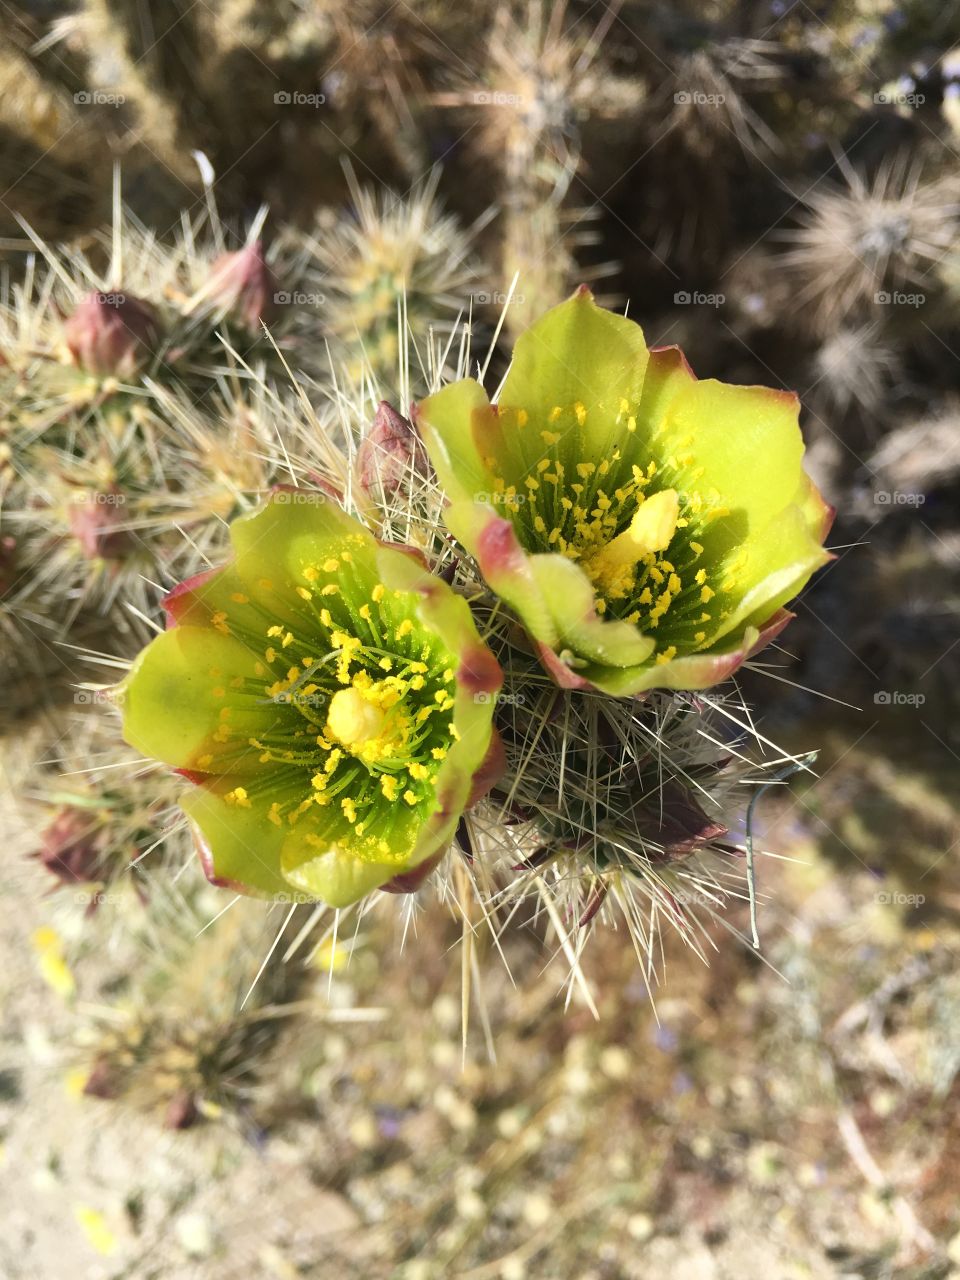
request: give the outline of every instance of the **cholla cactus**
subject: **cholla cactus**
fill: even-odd
[[[482,82],[471,81],[438,98],[443,105],[461,108],[471,127],[468,139],[476,156],[499,170],[504,242],[500,274],[504,287],[516,277],[517,283],[505,321],[512,332],[521,332],[544,310],[562,300],[577,278],[599,278],[611,271],[610,263],[587,270],[577,264],[578,253],[591,242],[592,209],[571,206],[568,195],[580,165],[581,128],[626,119],[644,99],[643,84],[615,75],[601,55],[606,23],[589,34],[567,20],[566,4],[548,6],[534,2],[520,14],[506,5],[498,6],[488,41]]]
[[[283,427],[293,488],[280,490],[254,515],[232,523],[233,563],[186,583],[166,599],[171,626],[140,655],[118,691],[128,742],[184,772],[194,785],[180,801],[200,839],[204,868],[213,882],[283,900],[300,896],[344,907],[375,890],[416,891],[457,837],[478,892],[490,905],[532,887],[565,901],[580,924],[616,904],[638,930],[641,896],[692,938],[680,898],[695,885],[709,911],[735,894],[734,796],[750,770],[732,767],[716,701],[658,692],[635,703],[609,695],[717,683],[788,620],[781,607],[822,561],[825,508],[801,471],[795,400],[780,393],[697,383],[675,350],[648,353],[637,325],[600,310],[585,291],[547,315],[519,344],[496,412],[475,385],[461,380],[428,396],[409,420],[384,403],[361,434],[364,409],[337,392],[338,425],[322,431],[323,450],[306,463],[296,432]],[[586,488],[580,457],[553,457],[561,438],[573,450],[591,432],[589,453],[633,469],[643,448],[643,480],[591,489],[596,555],[613,554],[616,581],[641,562],[669,596],[689,556],[698,615],[718,595],[701,644],[683,614],[664,662],[654,661],[656,624],[629,622],[603,564],[593,579],[549,540],[497,559],[512,525],[493,508],[517,516],[520,488],[533,497],[551,467],[569,469],[571,484]],[[716,423],[717,440],[702,442],[703,481],[688,490],[681,477],[696,468],[680,454],[693,424]],[[748,475],[729,423],[742,421],[765,439]],[[446,510],[424,443],[455,501]],[[538,596],[543,562],[562,588]],[[518,461],[506,442],[521,446],[527,432],[538,449]],[[439,388],[443,361],[428,363],[427,384]],[[522,528],[539,537],[535,501]],[[650,599],[646,610],[658,622],[670,609]],[[503,471],[523,464],[535,487]],[[548,642],[543,619],[552,620],[562,641]],[[457,371],[470,367],[469,346],[462,345]],[[616,558],[624,538],[636,554]],[[447,895],[449,880],[441,869],[437,889]],[[469,515],[476,498],[478,542]]]
[[[91,911],[113,897],[130,892],[145,900],[153,877],[162,878],[160,868],[179,870],[188,860],[191,841],[185,822],[176,807],[177,780],[154,762],[137,761],[126,746],[118,741],[113,717],[107,714],[99,696],[91,690],[79,690],[74,696],[88,705],[72,717],[35,782],[30,800],[42,807],[41,829],[34,855],[51,877],[51,885],[71,890]]]
[[[148,394],[125,403],[111,401],[87,415],[58,449],[37,440],[20,451],[19,468],[3,514],[3,529],[15,542],[16,576],[4,600],[9,614],[38,620],[52,640],[62,639],[81,620],[88,633],[98,618],[109,629],[111,649],[129,654],[144,643],[145,621],[157,616],[157,587],[166,588],[209,565],[226,543],[226,521],[254,506],[273,479],[273,423],[283,404],[265,384],[241,384],[241,392],[210,396],[203,416],[189,397],[150,384]]]
[[[260,233],[267,211],[261,210],[245,240],[232,247],[213,205],[192,220],[183,219],[178,238],[168,246],[121,209],[116,187],[113,229],[98,238],[91,253],[50,245],[29,230],[43,266],[30,258],[23,281],[1,299],[0,336],[5,356],[3,380],[14,429],[30,438],[46,433],[58,440],[103,404],[128,404],[144,397],[148,379],[202,402],[223,382],[267,380],[288,385],[294,350],[298,374],[309,377],[319,342],[319,309],[301,287],[303,253],[291,247],[290,236],[265,248]]]
[[[335,362],[356,380],[368,372],[379,378],[393,379],[409,334],[415,344],[425,345],[430,327],[449,329],[479,279],[473,248],[474,231],[462,229],[455,218],[442,212],[436,193],[439,170],[409,196],[364,191],[349,174],[353,209],[328,227],[319,227],[307,241],[309,260],[305,287],[322,302]]]
[[[746,788],[763,777],[734,746],[730,731],[743,738],[744,709],[731,697],[654,693],[639,706],[595,693],[562,691],[546,679],[508,667],[496,722],[505,747],[505,772],[486,800],[467,819],[481,896],[495,907],[512,907],[527,897],[545,904],[557,928],[574,935],[596,919],[623,920],[645,964],[652,967],[659,925],[666,922],[699,950],[698,927],[744,895],[740,859],[743,853],[742,812]]]
[[[285,1007],[303,987],[304,969],[283,962],[282,952],[261,961],[272,927],[259,911],[238,902],[230,912],[217,914],[201,896],[172,889],[151,903],[145,921],[150,929],[132,954],[137,957],[125,990],[108,1005],[85,1005],[85,1021],[77,1028],[73,1078],[86,1098],[108,1100],[155,1116],[171,1129],[187,1128],[200,1121],[235,1115],[251,1106],[266,1059],[282,1027]]]
[[[876,305],[889,301],[890,291],[932,293],[936,285],[935,268],[955,242],[959,209],[955,185],[949,178],[923,177],[921,162],[902,155],[883,164],[871,180],[843,161],[841,169],[845,187],[816,187],[806,198],[807,207],[800,229],[790,235],[794,246],[782,255],[782,261],[797,283],[794,303],[816,332],[831,332],[848,319],[877,319]],[[897,315],[912,309],[898,307]]]

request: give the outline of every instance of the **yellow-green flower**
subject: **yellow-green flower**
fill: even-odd
[[[408,888],[448,848],[463,810],[494,779],[497,753],[491,715],[502,672],[477,633],[468,605],[408,550],[379,544],[367,530],[323,495],[280,491],[257,512],[232,524],[233,563],[182,585],[166,600],[171,626],[141,653],[119,691],[126,739],[132,746],[181,770],[197,785],[180,802],[198,831],[205,870],[214,882],[276,896],[295,890],[342,907],[378,886]]]
[[[445,519],[492,587],[518,614],[558,683],[630,696],[654,687],[703,689],[725,678],[790,620],[783,607],[829,557],[822,545],[832,514],[803,470],[797,398],[791,393],[697,379],[675,346],[648,350],[639,325],[597,306],[584,287],[521,335],[497,404],[470,378],[445,387],[418,406],[417,422],[450,502]]]

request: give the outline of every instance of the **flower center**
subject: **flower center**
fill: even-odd
[[[667,549],[675,533],[679,516],[679,499],[675,489],[666,489],[652,495],[638,506],[627,529],[585,559],[582,566],[600,590],[607,594],[615,579],[623,575],[623,570],[633,570],[645,557]]]
[[[335,691],[329,705],[326,724],[327,736],[335,739],[348,748],[362,749],[375,744],[382,734],[387,720],[387,713],[377,706],[354,687]]]

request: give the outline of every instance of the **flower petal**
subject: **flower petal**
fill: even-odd
[[[237,891],[276,896],[289,892],[289,886],[281,872],[281,849],[288,832],[266,820],[264,809],[260,806],[244,808],[224,799],[234,791],[243,778],[226,776],[212,779],[187,791],[180,799],[180,805],[198,832],[201,862],[208,879],[213,883]]]
[[[206,627],[178,626],[157,636],[135,661],[117,695],[122,709],[124,738],[133,748],[177,768],[203,773],[249,773],[259,771],[259,752],[247,740],[270,729],[277,721],[279,709],[263,697],[263,674],[258,654],[237,638]]]
[[[623,431],[616,421],[622,399],[633,405],[640,401],[648,354],[641,327],[634,322],[598,306],[589,290],[582,286],[571,298],[553,308],[519,337],[498,403],[500,411],[522,409],[539,429],[554,421],[557,431],[579,433],[577,453],[580,458],[604,458]]]

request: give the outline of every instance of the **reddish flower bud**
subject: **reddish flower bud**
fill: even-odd
[[[66,344],[76,364],[87,372],[100,376],[130,376],[147,363],[159,340],[159,325],[153,309],[146,303],[126,294],[94,292],[85,298],[66,322],[65,329]]]
[[[418,433],[410,422],[385,401],[380,401],[372,426],[363,439],[358,452],[358,462],[360,483],[365,492],[373,498],[390,498],[409,481],[412,473],[427,474],[429,467],[426,451]]]
[[[164,1118],[164,1127],[173,1130],[182,1130],[190,1127],[196,1122],[200,1115],[195,1098],[192,1092],[186,1089],[181,1089],[176,1092],[168,1104]]]
[[[42,833],[40,847],[33,854],[50,874],[63,884],[90,884],[100,879],[102,848],[101,843],[102,827],[90,813],[80,808],[66,806],[60,809]]]
[[[79,545],[84,556],[89,559],[120,560],[130,553],[134,545],[134,537],[130,530],[123,527],[124,519],[122,511],[125,500],[119,490],[113,488],[102,492],[89,491],[77,496],[69,507],[68,520],[70,530]]]
[[[102,1057],[97,1059],[83,1087],[83,1092],[85,1096],[108,1100],[116,1097],[119,1091],[118,1083],[114,1069],[106,1058]]]
[[[210,299],[219,307],[233,314],[252,335],[261,333],[261,322],[269,325],[277,314],[278,283],[265,259],[261,240],[256,240],[241,250],[223,254],[213,263],[207,292]]]

